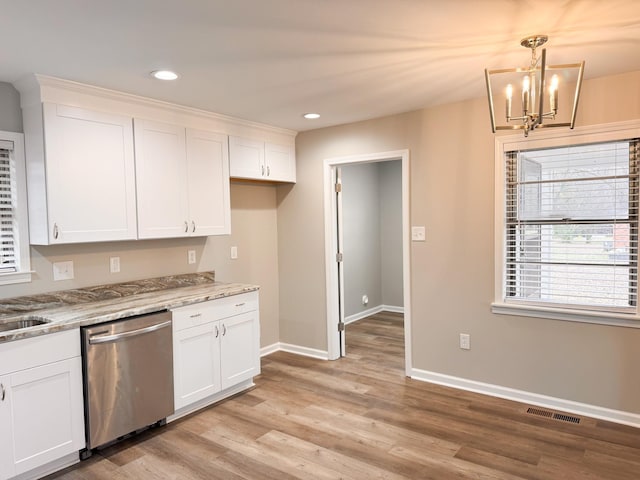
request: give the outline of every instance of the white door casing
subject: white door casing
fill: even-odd
[[[334,360],[340,357],[340,335],[338,330],[339,314],[338,265],[336,261],[336,254],[338,250],[337,213],[337,205],[335,191],[335,167],[341,165],[398,160],[402,160],[402,219],[403,273],[404,328],[405,336],[405,372],[408,377],[412,369],[411,316],[411,268],[410,255],[411,251],[410,218],[409,150],[404,150],[393,151],[331,158],[325,159],[323,171],[324,181],[325,241],[325,276],[326,280],[328,359]]]

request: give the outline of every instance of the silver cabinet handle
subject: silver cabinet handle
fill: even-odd
[[[195,221],[190,222],[192,223],[192,232],[193,234],[196,230],[196,226]]]
[[[222,336],[225,336],[226,334],[226,330],[227,332],[225,324],[222,325],[223,331]]]
[[[243,303],[239,303],[234,306],[239,307],[246,305],[245,304],[245,302],[241,302]]]
[[[190,318],[197,318],[201,316],[201,313],[197,313],[197,314],[190,315]]]
[[[187,221],[184,221],[184,226],[185,228],[184,232],[187,233],[189,228],[188,223]]]
[[[0,400],[0,401],[4,401],[6,396],[6,392],[5,388],[3,384],[0,384],[1,395]]]
[[[267,176],[270,176],[270,166],[267,166]]]
[[[217,325],[215,327],[215,338],[218,338],[219,336],[219,329]]]
[[[57,224],[58,223],[54,223],[53,231],[53,235],[54,239],[58,239],[59,234],[59,230]]]
[[[152,332],[171,325],[172,321],[168,319],[168,321],[153,325],[143,328],[120,333],[118,334],[102,336],[92,336],[88,339],[90,344],[99,344],[103,343],[114,342],[124,338],[136,336]]]
[[[265,174],[265,169],[263,164],[261,167],[261,176],[264,176]]]

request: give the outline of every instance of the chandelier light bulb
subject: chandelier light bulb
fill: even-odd
[[[528,75],[523,78],[522,95],[522,99],[523,111],[525,116],[529,109],[530,89],[530,79]]]

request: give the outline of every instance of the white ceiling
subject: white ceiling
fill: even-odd
[[[533,34],[548,34],[547,63],[554,64],[586,61],[585,78],[590,78],[640,69],[640,0],[241,0],[0,0],[0,81],[13,82],[30,73],[40,73],[137,94],[300,131],[361,120],[485,95],[484,68],[528,66],[530,52],[519,45],[520,38]],[[177,82],[167,83],[151,79],[148,73],[159,68],[175,69],[181,76]],[[323,115],[316,121],[303,120],[301,114],[312,111]]]

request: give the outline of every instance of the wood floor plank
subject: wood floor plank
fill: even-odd
[[[378,467],[333,450],[321,448],[310,442],[306,442],[295,437],[277,431],[273,431],[258,439],[261,443],[270,445],[275,444],[280,446],[279,450],[286,456],[288,452],[295,451],[305,459],[313,459],[315,464],[322,465],[327,465],[331,470],[329,479],[335,479],[337,475],[345,478],[362,479],[364,478],[378,480],[406,480],[406,477]],[[315,470],[311,474],[315,476]]]
[[[347,356],[337,361],[324,361],[279,351],[262,359],[262,372],[252,390],[101,451],[88,460],[50,476],[48,480],[145,480],[149,479],[214,480],[314,480],[425,479],[434,480],[465,479],[504,480],[640,480],[640,429],[582,417],[578,425],[525,413],[528,405],[406,378],[404,371],[403,322],[401,314],[383,312],[347,325]]]
[[[296,450],[292,449],[284,452],[280,449],[270,448],[268,444],[239,437],[237,431],[220,426],[205,433],[205,437],[232,450],[256,461],[272,469],[279,470],[281,479],[282,474],[287,474],[291,477],[303,480],[312,477],[321,480],[327,480],[335,478],[336,472],[321,465],[308,460]]]
[[[451,456],[428,453],[419,448],[411,446],[396,446],[389,453],[407,461],[417,462],[424,466],[426,477],[424,477],[436,480],[448,478],[465,479],[500,480],[517,480],[523,478],[512,474],[504,470],[484,467],[482,463],[465,461],[466,459],[455,456]]]

